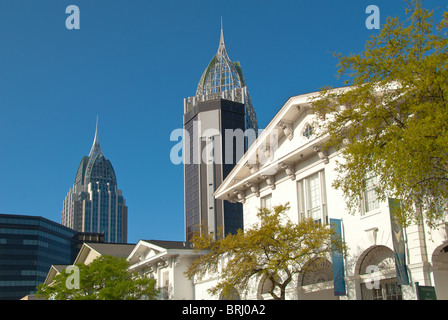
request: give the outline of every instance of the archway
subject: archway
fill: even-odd
[[[298,282],[298,294],[300,300],[336,300],[340,298],[334,295],[333,276],[332,264],[327,259],[319,258],[311,261],[304,266],[304,271],[299,275]]]
[[[396,274],[394,256],[394,252],[388,247],[380,245],[369,248],[359,258],[357,271],[360,280],[361,298],[363,300],[402,300],[401,286],[397,285]]]
[[[434,250],[432,258],[434,283],[435,284],[436,292],[437,299],[442,300],[448,300],[448,244],[444,242],[444,244],[438,247]]]
[[[270,292],[272,289],[273,285],[272,281],[269,279],[268,275],[264,275],[259,282],[257,292],[257,300],[269,300],[273,299],[272,294],[271,296]]]

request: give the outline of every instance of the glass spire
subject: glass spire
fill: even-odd
[[[96,128],[95,135],[93,144],[90,152],[89,155],[90,158],[93,159],[99,154],[103,154],[103,153],[100,146],[98,135],[98,117],[97,115]]]
[[[222,24],[221,26],[221,33],[219,46],[217,52],[205,70],[201,78],[197,89],[196,96],[205,95],[207,96],[215,93],[227,91],[237,88],[241,88],[245,86],[242,74],[238,69],[239,63],[233,63],[228,56],[225,45]]]

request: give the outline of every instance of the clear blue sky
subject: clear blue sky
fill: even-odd
[[[226,45],[231,61],[240,61],[258,119],[260,129],[264,128],[289,97],[316,90],[326,85],[341,86],[342,82],[336,79],[336,61],[331,52],[361,52],[368,37],[374,32],[365,27],[367,5],[378,5],[382,24],[387,16],[404,15],[405,2],[398,0],[313,0],[266,1],[260,0],[219,1],[213,0],[175,0],[160,1],[138,0],[0,0],[0,213],[39,215],[59,223],[63,200],[72,184],[81,158],[89,153],[94,136],[96,118],[99,114],[99,136],[103,152],[112,163],[129,209],[128,242],[136,242],[140,239],[184,240],[183,166],[170,163],[170,150],[176,143],[170,141],[170,131],[182,127],[183,99],[194,95],[200,76],[218,48],[221,16],[223,18]],[[73,4],[80,8],[80,30],[68,30],[65,25],[67,6]],[[425,7],[446,6],[447,1],[425,1]]]

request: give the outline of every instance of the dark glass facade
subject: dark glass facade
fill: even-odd
[[[243,228],[243,212],[241,203],[232,203],[214,198],[213,194],[234,167],[239,159],[247,150],[258,134],[258,126],[255,112],[253,108],[241,67],[240,62],[232,62],[228,56],[224,40],[224,33],[222,27],[218,50],[201,76],[195,96],[184,99],[184,129],[187,135],[184,139],[185,206],[185,233],[186,241],[190,241],[194,231],[205,230],[209,233],[223,232],[225,234],[234,233]],[[229,149],[230,141],[226,141],[226,130],[234,132],[233,150]],[[225,155],[232,150],[234,155]],[[207,159],[203,159],[204,154]]]
[[[100,234],[82,234],[42,217],[20,215],[0,214],[0,300],[17,300],[29,294],[35,293],[36,286],[44,282],[51,265],[67,265],[72,264],[78,253],[83,241],[96,242],[105,241]]]
[[[198,141],[193,138],[197,136],[197,127],[193,125],[197,118],[197,113],[192,117],[186,118],[188,122],[185,125],[185,129],[188,133],[189,139],[189,159],[185,159],[184,173],[185,175],[185,218],[186,238],[190,240],[195,231],[199,231],[200,219],[200,211],[199,192],[200,194],[199,185],[199,164],[194,161],[198,156],[197,152],[198,148]]]
[[[239,129],[244,131],[248,129],[245,125],[246,118],[245,115],[245,106],[238,103],[227,101],[222,102],[221,115],[221,124],[223,139],[222,139],[224,147],[227,144],[232,145],[232,161],[228,163],[226,155],[227,148],[222,148],[223,160],[222,179],[217,186],[218,187],[231,171],[239,160],[238,156],[239,156],[237,148],[241,141],[234,137],[232,142],[226,140],[225,130],[229,130],[234,132]],[[243,229],[243,207],[241,203],[232,203],[227,201],[223,201],[223,208],[224,214],[223,216],[225,229],[225,233],[237,234],[238,229]],[[244,145],[244,152],[247,151],[247,141],[245,138]]]
[[[245,130],[245,113],[243,104],[222,99],[217,99],[203,102],[199,102],[197,106],[184,115],[184,127],[190,140],[185,146],[189,148],[189,159],[185,159],[184,171],[185,177],[185,225],[186,241],[190,241],[194,233],[201,227],[210,226],[209,215],[211,204],[207,201],[209,184],[212,180],[216,189],[228,175],[238,160],[237,145],[242,141],[237,141],[229,142],[233,146],[232,161],[226,161],[226,137],[225,130]],[[198,126],[194,123],[201,120],[198,115],[203,112],[214,112],[220,120],[220,133],[222,146],[217,154],[221,154],[221,158],[215,158],[215,163],[213,169],[213,178],[207,170],[207,165],[203,161],[202,155],[206,144],[198,132]],[[243,228],[243,211],[242,204],[225,201],[216,199],[213,204],[215,225],[214,232],[221,231],[226,234],[230,233],[235,234],[238,230]],[[248,146],[244,144],[244,152]]]

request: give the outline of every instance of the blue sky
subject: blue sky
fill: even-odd
[[[139,0],[69,0],[0,0],[0,213],[39,215],[59,223],[63,200],[72,184],[81,158],[89,153],[94,137],[96,117],[99,116],[99,137],[103,152],[112,163],[129,209],[128,241],[134,243],[141,239],[184,240],[183,166],[170,163],[170,150],[176,143],[170,141],[170,132],[182,127],[183,99],[194,95],[200,76],[218,48],[221,18],[223,18],[226,47],[232,61],[240,61],[258,119],[259,127],[263,129],[290,96],[316,91],[326,85],[341,86],[343,81],[336,79],[337,67],[332,52],[339,52],[345,55],[362,50],[368,37],[376,31],[365,28],[366,6],[377,5],[380,9],[381,24],[385,23],[387,16],[404,15],[405,2],[400,0],[313,0],[266,1],[260,0],[219,1],[211,0],[173,0],[161,1]],[[67,30],[65,8],[73,4],[80,8],[80,30]],[[447,6],[447,1],[426,0],[425,7]]]

